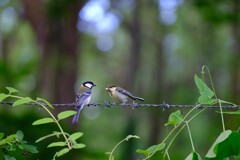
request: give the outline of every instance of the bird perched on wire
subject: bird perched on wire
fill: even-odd
[[[87,81],[83,83],[80,87],[80,93],[79,91],[76,95],[76,99],[75,101],[76,109],[77,113],[75,114],[73,118],[72,123],[77,123],[78,121],[79,115],[84,106],[84,105],[88,105],[90,102],[92,90],[93,87],[96,86],[93,82],[89,81]]]
[[[109,93],[110,96],[114,99],[122,103],[122,104],[126,104],[126,103],[129,99],[136,100],[144,101],[144,99],[140,97],[135,96],[126,90],[122,88],[115,85],[110,85],[106,88],[105,88]]]

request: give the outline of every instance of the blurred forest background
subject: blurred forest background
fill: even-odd
[[[145,99],[145,103],[195,104],[199,95],[193,79],[195,73],[200,74],[202,65],[207,65],[211,70],[218,97],[239,104],[240,86],[240,0],[221,0],[217,1],[203,0],[188,1],[183,0],[59,0],[0,0],[0,91],[5,92],[6,85],[20,90],[20,96],[41,97],[53,103],[74,103],[75,92],[83,81],[90,80],[98,85],[93,90],[92,102],[112,101],[104,89],[109,84],[116,84]],[[163,110],[158,108],[123,109],[119,107],[109,109],[101,107],[86,107],[81,114],[78,126],[73,127],[70,122],[64,122],[64,127],[68,130],[76,130],[84,132],[84,136],[80,140],[88,146],[82,150],[77,150],[59,159],[87,160],[108,159],[104,153],[111,150],[114,145],[129,134],[136,134],[142,139],[128,141],[117,150],[116,159],[126,159],[131,160],[142,159],[141,155],[135,153],[136,148],[144,149],[154,144],[158,144],[172,128],[164,126],[170,113],[176,109]],[[51,131],[45,126],[31,126],[32,122],[38,118],[46,116],[45,112],[37,107],[23,107],[13,108],[1,105],[0,110],[0,122],[1,132],[8,134],[15,133],[19,128],[23,131],[28,142],[34,144],[35,140]],[[220,115],[210,109],[199,116],[190,124],[196,149],[203,156],[211,146],[221,129]],[[190,141],[187,132],[183,132],[174,143],[169,153],[173,159],[184,159],[191,151]],[[46,149],[47,141],[35,144],[40,152],[34,155],[19,155],[20,159],[51,159],[54,153],[55,149]],[[227,127],[235,131],[239,125],[239,117],[231,116],[226,116]],[[60,108],[55,111],[66,110],[70,108]],[[181,109],[181,112],[186,113],[189,109]]]

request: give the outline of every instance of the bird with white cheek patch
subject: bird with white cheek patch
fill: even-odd
[[[75,101],[76,109],[77,113],[75,114],[73,118],[72,123],[77,123],[79,118],[80,113],[84,106],[89,104],[91,99],[92,88],[96,86],[93,82],[89,81],[87,81],[83,83],[80,87],[80,93],[79,91],[76,95],[76,99]]]

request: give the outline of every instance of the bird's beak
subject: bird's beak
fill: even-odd
[[[105,88],[105,90],[109,91],[109,88]]]
[[[94,86],[98,86],[94,84],[93,86],[96,87]]]

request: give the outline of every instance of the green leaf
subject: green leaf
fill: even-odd
[[[160,143],[162,144],[154,145],[152,146],[147,149],[147,150],[149,153],[150,154],[157,151],[163,150],[165,147],[165,143]]]
[[[4,154],[4,160],[16,160],[16,158],[11,156],[7,154]]]
[[[48,107],[54,109],[54,108],[51,103],[50,103],[46,100],[38,97],[37,100],[38,102],[39,100],[41,104],[41,101],[45,103]]]
[[[28,151],[32,153],[38,153],[37,147],[32,145],[26,144],[22,144],[20,145],[24,148],[23,149]]]
[[[60,120],[61,120],[69,117],[76,114],[76,111],[70,110],[71,111],[66,111],[62,112],[57,115],[59,121]]]
[[[47,146],[47,148],[54,147],[61,147],[66,145],[66,142],[54,142],[52,143]]]
[[[149,153],[147,150],[137,149],[136,152],[142,154],[146,155],[146,157]]]
[[[20,92],[14,88],[10,87],[6,87],[7,90],[11,93],[15,93]]]
[[[188,157],[184,160],[202,160],[201,156],[196,152],[194,150],[192,153],[188,155]]]
[[[196,75],[195,75],[194,79],[200,93],[200,95],[205,95],[209,97],[210,98],[212,98],[214,96],[214,92],[207,86],[205,82]]]
[[[22,131],[20,130],[18,130],[16,134],[18,138],[19,141],[22,141],[24,137],[24,135]]]
[[[213,96],[215,95],[213,91],[207,86],[205,82],[196,75],[195,75],[194,79],[198,89],[201,96],[198,98],[198,102],[204,104],[211,104],[215,102],[215,100],[211,98],[215,97]]]
[[[161,144],[151,146],[147,149],[145,150],[137,149],[136,152],[139,153],[146,155],[152,154],[154,152],[160,151],[164,149],[166,144],[165,143],[161,143]]]
[[[1,102],[5,99],[9,97],[9,95],[2,93],[0,93],[0,102]]]
[[[34,121],[32,125],[39,125],[48,123],[52,123],[55,121],[51,118],[44,118]]]
[[[69,148],[65,148],[61,150],[60,150],[57,155],[57,157],[58,157],[62,156],[70,151],[70,149]]]
[[[3,141],[4,143],[8,143],[15,140],[16,138],[16,134],[13,134],[6,137],[6,138],[0,141],[1,142]],[[1,146],[1,143],[0,144]]]
[[[206,158],[204,159],[208,159],[221,160],[227,157],[235,155],[238,155],[240,150],[240,135],[239,133],[234,131],[234,132],[230,130],[225,130],[227,131],[222,132],[218,137],[206,155]]]
[[[17,137],[16,134],[13,134],[8,136],[4,139],[0,140],[0,146],[3,145],[8,144],[6,143],[11,143],[13,140],[14,142]]]
[[[74,140],[74,141],[83,136],[83,133],[81,132],[75,132],[77,133],[73,133],[69,138],[69,139]]]
[[[203,104],[210,105],[216,102],[216,100],[214,99],[212,99],[204,95],[202,95],[198,98],[198,102]]]
[[[178,110],[170,114],[168,121],[165,125],[165,126],[170,125],[176,126],[177,125],[183,121],[183,117],[180,110]]]
[[[22,98],[18,100],[13,103],[13,107],[27,103],[34,101],[29,97],[25,97],[23,98]]]
[[[0,139],[0,146],[2,146],[6,144],[6,142],[7,144],[6,139],[2,139],[1,141]]]
[[[86,145],[82,143],[77,143],[79,144],[74,144],[74,147],[72,148],[76,149],[80,149],[86,147]]]
[[[4,133],[1,132],[0,135],[0,140],[4,137]]]

